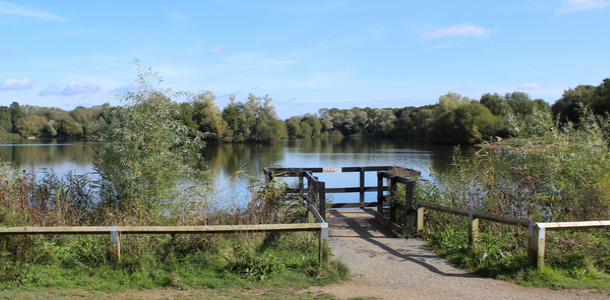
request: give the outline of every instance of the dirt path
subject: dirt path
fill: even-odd
[[[330,229],[329,243],[336,257],[346,263],[354,275],[354,279],[348,282],[322,287],[311,287],[310,291],[323,291],[344,299],[352,297],[364,297],[376,299],[542,299],[610,299],[609,294],[598,294],[588,291],[559,291],[537,288],[525,288],[513,283],[482,277],[462,270],[442,259],[426,248],[423,242],[415,239],[402,239],[396,238],[376,221],[371,210],[345,210],[333,211],[328,221]]]

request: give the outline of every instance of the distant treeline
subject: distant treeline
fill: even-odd
[[[189,95],[187,101],[173,104],[175,117],[184,124],[205,133],[210,141],[237,142],[266,142],[288,138],[311,138],[348,136],[401,137],[422,140],[435,143],[468,144],[499,137],[507,137],[515,134],[519,124],[534,122],[533,114],[541,110],[549,110],[562,122],[580,123],[581,108],[588,107],[597,115],[603,115],[610,111],[610,79],[604,79],[600,86],[580,85],[573,89],[565,90],[563,96],[551,106],[541,99],[531,99],[528,94],[521,92],[508,93],[504,95],[486,93],[478,100],[451,93],[440,96],[437,104],[419,107],[385,108],[320,109],[318,113],[294,116],[284,121],[278,119],[270,96],[258,97],[251,93],[245,102],[236,101],[232,95],[229,104],[222,110],[215,104],[216,96],[209,91]],[[90,135],[96,132],[110,110],[122,109],[122,107],[112,107],[108,104],[89,108],[78,107],[69,112],[61,109],[25,105],[21,107],[16,101],[8,107],[0,106],[0,137],[80,137]]]

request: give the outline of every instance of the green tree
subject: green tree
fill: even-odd
[[[429,141],[438,143],[465,144],[472,144],[484,137],[481,132],[482,128],[487,128],[492,126],[493,122],[493,116],[489,109],[483,105],[477,102],[471,102],[469,98],[454,93],[450,93],[439,98],[439,106],[436,107],[433,113],[434,117],[432,124],[430,126],[427,138]]]
[[[82,125],[77,122],[70,116],[65,116],[65,117],[56,122],[57,134],[63,137],[81,137],[83,134],[83,130]]]
[[[45,117],[37,115],[31,115],[26,117],[18,119],[14,126],[13,130],[20,134],[23,137],[37,136],[40,137],[43,133],[44,126],[50,124]]]
[[[309,138],[319,138],[321,135],[323,126],[319,118],[313,115],[308,113],[301,118],[301,122],[300,123],[304,137]],[[307,132],[304,126],[306,125],[307,129]]]
[[[205,91],[195,95],[189,95],[189,101],[192,107],[192,119],[198,126],[198,130],[205,133],[209,133],[217,137],[217,139],[221,139],[225,136],[227,127],[227,122],[223,120],[220,110],[215,104],[214,102],[216,98],[212,91]]]
[[[487,93],[482,95],[479,102],[483,105],[487,107],[494,115],[499,116],[505,115],[513,113],[513,108],[507,103],[507,99],[497,93],[489,94],[491,93]]]
[[[393,130],[395,126],[396,117],[393,113],[391,109],[373,109],[370,113],[370,118],[371,120],[369,128],[369,135],[380,136],[386,136],[390,135]]]
[[[512,108],[515,114],[522,116],[531,115],[536,107],[536,103],[533,102],[528,94],[523,92],[514,92],[512,93],[507,93],[505,96],[506,101]]]
[[[302,130],[299,123],[300,123],[300,117],[294,116],[285,121],[287,130],[288,136],[292,138],[301,137],[302,135]]]
[[[15,127],[15,124],[21,119],[26,117],[25,113],[21,108],[18,102],[13,102],[10,106],[9,108],[11,113],[11,121],[13,125],[13,132],[18,133],[19,133]]]
[[[5,106],[0,106],[0,133],[5,132],[3,133],[8,133],[12,132],[13,126],[11,112],[10,108]]]
[[[178,111],[171,101],[172,97],[182,94],[159,88],[152,90],[147,84],[149,77],[159,77],[149,69],[138,66],[140,92],[119,95],[123,107],[108,111],[105,117],[105,123],[94,139],[99,142],[94,159],[94,168],[101,175],[102,204],[114,209],[124,209],[134,207],[139,210],[138,215],[148,214],[147,209],[159,212],[161,208],[166,208],[170,200],[180,197],[181,193],[176,184],[185,180],[202,178],[196,167],[199,162],[199,156],[195,155],[194,150],[204,147],[203,139],[205,135],[182,124],[176,118]]]

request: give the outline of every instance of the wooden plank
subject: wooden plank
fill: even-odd
[[[456,215],[465,216],[467,217],[471,211],[472,210],[467,210],[448,207],[443,206],[435,204],[433,204],[425,202],[419,202],[419,207],[425,207],[430,209],[444,212],[449,213]]]
[[[424,225],[425,208],[423,207],[418,207],[417,212],[417,232],[420,233],[423,231]]]
[[[111,228],[110,241],[110,250],[109,248],[111,262],[114,264],[118,263],[120,259],[120,252],[121,254],[120,247],[120,232],[118,232],[118,227],[116,226],[112,226]]]
[[[470,217],[469,215],[468,230],[468,244],[471,251],[475,251],[478,246],[479,240],[479,219],[473,218],[472,214]]]
[[[361,207],[361,205],[361,203],[333,203],[332,205],[331,203],[331,208],[357,208]],[[362,205],[364,207],[375,207],[377,206],[377,202],[364,202]]]
[[[487,220],[510,225],[514,225],[526,228],[528,228],[532,221],[528,220],[514,218],[510,217],[498,216],[486,213],[480,212],[475,212],[473,215],[475,218]],[[472,210],[458,209],[429,203],[425,202],[420,202],[419,206],[456,215],[467,216],[472,212]]]
[[[319,180],[318,185],[318,197],[319,203],[318,208],[319,206],[319,212],[325,223],[326,219],[326,195],[325,182]]]
[[[344,187],[342,188],[326,188],[327,193],[352,193],[361,192],[361,191],[360,187]],[[377,191],[377,187],[365,187],[363,188],[364,192],[368,192]]]
[[[403,211],[407,212],[408,210],[408,206],[404,204],[400,203],[394,203],[395,208],[401,211]]]
[[[403,237],[404,228],[393,222],[378,212],[375,212],[375,217],[376,219],[387,227],[398,236]]]
[[[582,221],[580,222],[565,222],[543,223],[538,223],[540,227],[543,227],[548,230],[554,230],[577,229],[586,229],[601,228],[610,227],[610,221]]]
[[[405,236],[411,236],[413,233],[413,222],[412,217],[413,207],[412,202],[413,204],[413,192],[415,185],[415,181],[411,180],[405,184],[405,205],[402,209],[405,214]]]
[[[359,177],[359,190],[360,188],[359,195],[359,200],[361,204],[361,208],[364,208],[365,192],[365,173],[364,168],[360,168]]]
[[[317,209],[313,204],[309,204],[308,207],[309,211],[312,215],[315,220],[317,220],[318,223],[322,223],[325,222],[324,218],[322,218],[322,217]]]
[[[382,172],[377,172],[377,204],[378,202],[377,208],[377,212],[381,213],[382,212],[383,204],[384,200],[383,191],[387,189],[384,185],[383,177],[381,173]]]
[[[530,227],[528,249],[528,256],[529,266],[536,269],[540,270],[544,268],[545,246],[545,234],[546,236],[545,228],[535,225]]]
[[[319,223],[297,223],[293,224],[269,224],[247,225],[224,225],[202,226],[118,226],[118,231],[122,234],[174,234],[197,233],[227,233],[248,231],[253,232],[271,232],[294,231],[317,231],[321,228]],[[84,226],[82,227],[16,227],[0,228],[0,235],[25,235],[48,234],[56,235],[63,234],[110,234],[111,230],[111,226],[97,227],[90,227]]]

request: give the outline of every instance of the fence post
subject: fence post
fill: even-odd
[[[405,238],[413,234],[413,221],[412,214],[409,213],[412,211],[413,191],[415,185],[415,181],[408,181],[405,185],[405,211],[404,209],[405,217],[405,221],[404,234]]]
[[[118,226],[113,226],[111,227],[110,236],[110,259],[113,264],[115,264],[119,262],[120,258],[120,234],[118,231]]]
[[[384,213],[383,212],[383,194],[384,190],[383,179],[382,171],[378,171],[377,174],[377,212],[380,214]]]
[[[529,226],[529,241],[528,254],[529,266],[536,269],[541,270],[544,268],[545,246],[545,238],[546,232],[545,228],[541,226],[537,222],[532,222]]]
[[[425,208],[418,205],[419,201],[416,203],[417,215],[417,233],[421,233],[423,231],[424,223]]]
[[[319,211],[322,218],[326,223],[326,199],[325,193],[326,195],[325,186],[325,182],[319,181],[318,182],[317,187],[318,185],[319,205]]]
[[[273,170],[270,168],[265,168],[263,169],[266,179],[267,182],[271,182],[273,179]]]
[[[364,167],[360,167],[360,208],[363,209],[364,209],[364,205],[365,195],[364,191],[365,183],[365,176]]]
[[[328,261],[328,223],[324,222],[322,223],[321,224],[320,236],[319,251],[319,262],[320,266],[324,266],[327,265]]]
[[[303,194],[304,185],[303,182],[303,173],[302,169],[299,169],[298,173],[299,187],[300,193]]]
[[[478,228],[479,226],[479,219],[473,217],[475,212],[474,210],[469,213],[468,218],[468,244],[471,251],[473,251],[477,248],[479,240]]]
[[[397,181],[397,176],[393,175],[390,180],[390,193],[389,197],[393,199],[396,195]],[[391,203],[390,206],[389,217],[390,221],[397,223],[396,222],[396,216],[395,218],[396,212],[395,203]],[[395,202],[395,199],[391,200]]]

